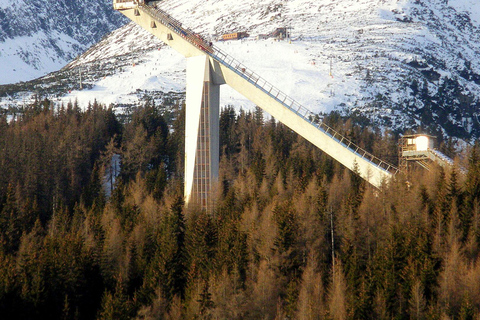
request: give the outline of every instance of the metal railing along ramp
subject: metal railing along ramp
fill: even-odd
[[[130,1],[114,0],[115,10],[134,10],[133,17],[128,16],[133,20],[187,57],[204,54],[210,56],[214,71],[227,84],[283,123],[351,170],[356,169],[363,178],[376,187],[380,187],[384,181],[389,179],[398,172],[397,168],[366,151],[324,123],[315,121],[318,117],[313,113],[241,63],[190,29],[183,27],[181,23],[159,8],[146,4],[141,1]],[[149,16],[151,20],[149,24],[136,19],[141,13]],[[166,33],[157,34],[152,29],[160,27],[159,23],[166,29]]]
[[[430,170],[431,168],[430,163],[434,162],[438,164],[443,167],[451,167],[455,165],[452,159],[441,152],[435,149],[428,148],[428,149],[419,151],[415,150],[402,150],[402,157],[411,161],[415,161],[425,169]],[[467,172],[464,168],[460,167],[460,172]],[[432,161],[427,163],[426,160]]]
[[[428,149],[430,156],[431,159],[441,165],[445,165],[452,166],[454,165],[454,161],[452,159],[441,152],[435,149]]]

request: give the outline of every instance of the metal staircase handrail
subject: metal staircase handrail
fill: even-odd
[[[396,174],[400,169],[382,160],[360,147],[344,136],[323,122],[318,123],[313,120],[317,115],[274,86],[254,72],[248,69],[245,65],[221,50],[217,46],[209,44],[190,29],[183,27],[181,23],[159,8],[153,8],[147,5],[139,4],[142,8],[165,25],[169,29],[187,40],[193,45],[198,47],[200,40],[202,45],[208,44],[208,47],[201,47],[204,53],[221,63],[286,107],[346,148],[360,157],[370,162],[376,166],[392,174]]]

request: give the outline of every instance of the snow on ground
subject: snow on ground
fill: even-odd
[[[0,84],[7,84],[30,80],[43,76],[47,71],[59,69],[65,65],[67,61],[59,57],[54,50],[51,42],[45,33],[39,32],[32,36],[28,36],[18,37],[14,39],[6,39],[0,47],[0,63],[1,69]],[[56,32],[53,35],[57,40],[54,45],[58,48],[65,50],[74,45],[79,45],[79,43],[70,37]],[[42,50],[46,47],[53,50]]]
[[[345,0],[340,2],[301,0],[280,1],[275,0],[235,2],[230,0],[170,0],[161,2],[160,6],[187,27],[214,41],[216,45],[313,112],[329,112],[340,106],[356,107],[361,99],[371,99],[379,95],[388,96],[394,103],[403,100],[407,89],[394,87],[408,75],[403,63],[424,59],[419,48],[431,48],[445,53],[445,60],[451,68],[456,65],[456,54],[449,53],[445,46],[450,41],[447,37],[441,39],[423,23],[414,21],[409,23],[399,21],[411,15],[414,5],[410,0],[386,0],[374,7],[371,0]],[[139,100],[136,92],[146,90],[185,92],[185,59],[163,45],[161,51],[155,50],[139,58],[139,63],[95,84],[92,90],[74,91],[61,100],[70,101],[77,99],[83,107],[95,98],[102,103],[134,103]],[[151,41],[139,44],[137,40],[147,37],[141,28],[125,27],[123,32],[114,33],[110,38],[109,46],[84,56],[78,61],[87,62],[120,54],[125,54],[135,46],[152,47]],[[221,105],[251,108],[253,104],[227,86],[221,86]],[[257,34],[272,32],[276,27],[290,26],[293,41],[255,40]],[[215,41],[222,33],[246,30],[252,35],[246,40],[225,42]],[[469,0],[458,0],[449,2],[467,10],[471,5]],[[475,55],[474,51],[465,45],[461,50],[466,55]],[[439,70],[442,75],[449,76],[449,70]]]
[[[0,0],[0,9],[4,9],[9,7],[11,5],[11,1],[9,0]]]
[[[411,94],[410,79],[421,79],[421,71],[434,68],[443,77],[452,77],[454,72],[463,68],[463,61],[471,61],[473,71],[480,71],[478,41],[469,32],[460,32],[443,0],[432,0],[423,6],[412,0],[344,0],[340,1],[322,0],[264,0],[260,1],[248,0],[241,2],[230,0],[163,0],[159,5],[186,27],[198,32],[262,77],[313,112],[327,112],[340,108],[360,109],[371,117],[382,107],[383,115],[392,116],[392,122],[403,121],[409,117],[390,106],[409,104],[405,99]],[[118,29],[66,68],[80,67],[85,79],[92,79],[88,65],[95,65],[101,69],[103,64],[117,66],[113,74],[89,83],[94,88],[73,91],[58,100],[64,103],[77,100],[83,108],[95,99],[103,104],[138,104],[144,91],[154,91],[184,93],[186,60],[140,28],[132,23]],[[253,104],[225,84],[221,89],[221,106],[232,105],[238,108],[252,108]],[[270,33],[279,27],[290,27],[292,41],[255,40],[257,35]],[[469,11],[473,20],[480,10],[473,8],[475,0],[450,0],[448,4],[458,12]],[[251,36],[247,40],[222,42],[217,40],[222,33],[248,31]],[[459,79],[472,92],[480,92],[477,84]],[[392,102],[388,107],[379,106],[375,100]],[[432,54],[438,63],[433,67],[428,61]],[[438,84],[432,82],[427,84],[433,92]],[[410,67],[410,63],[426,66],[419,68]]]
[[[470,18],[478,25],[476,26],[480,26],[480,4],[478,0],[449,0],[448,5],[454,8],[459,12],[465,12],[469,13]]]
[[[0,85],[32,80],[64,67],[67,63],[86,48],[102,37],[107,32],[116,28],[126,21],[112,7],[112,0],[90,0],[74,1],[40,0],[0,0]]]
[[[317,112],[331,111],[339,102],[332,86],[348,92],[358,91],[358,86],[355,81],[350,81],[344,76],[345,70],[338,70],[338,77],[334,72],[330,76],[330,61],[329,57],[312,58],[310,52],[316,52],[320,43],[296,42],[265,40],[246,40],[242,41],[219,42],[215,43],[221,50],[237,58],[242,63],[294,99],[311,110]],[[143,62],[133,64],[96,83],[91,90],[73,91],[61,99],[65,103],[76,100],[83,108],[95,99],[99,102],[107,104],[124,104],[135,103],[137,91],[145,91],[159,90],[165,92],[184,92],[186,84],[186,59],[172,49],[167,47],[151,51],[142,57]],[[221,89],[221,106],[231,105],[249,109],[255,107],[252,103],[225,84]]]
[[[358,91],[358,86],[355,81],[350,81],[345,75],[347,70],[330,70],[330,64],[335,65],[334,59],[319,54],[322,44],[302,41],[294,41],[296,42],[264,40],[260,41],[253,40],[242,41],[222,42],[217,45],[220,49],[235,57],[241,62],[288,95],[312,111],[317,112],[330,111],[340,103],[337,96],[341,96],[343,102],[343,93]],[[227,103],[235,105],[233,100]]]
[[[293,0],[284,4],[282,21],[275,21],[282,2],[275,0],[266,1],[256,4],[252,2],[243,11],[239,3],[226,0],[211,0],[206,3],[181,0],[173,0],[161,3],[169,13],[181,20],[183,25],[201,33],[214,41],[220,33],[250,29],[251,38],[241,41],[214,42],[220,49],[228,53],[275,86],[312,111],[317,112],[330,111],[342,104],[353,105],[361,92],[361,70],[372,65],[371,57],[378,54],[378,45],[386,36],[377,28],[392,28],[388,37],[393,41],[400,40],[405,30],[402,23],[393,28],[391,9],[397,7],[398,3],[394,1],[380,10],[371,6],[370,0],[348,0],[338,4],[322,1],[318,5],[308,0]],[[108,79],[98,82],[92,90],[74,91],[61,100],[68,101],[77,99],[83,107],[95,98],[102,103],[131,103],[137,99],[133,94],[138,90],[154,90],[183,92],[185,88],[185,60],[170,49],[164,47],[159,52],[155,50],[146,56],[141,56],[142,63],[128,68]],[[144,31],[126,26],[123,31],[112,35],[105,50],[94,51],[82,57],[75,64],[127,53],[130,48],[124,44],[145,37]],[[255,40],[257,34],[270,32],[296,20],[291,30],[294,41]],[[232,105],[251,109],[252,103],[227,86],[221,86],[221,105]],[[355,23],[338,27],[346,17],[347,12],[362,12],[354,19]],[[357,70],[352,69],[353,60],[356,64]],[[416,55],[408,54],[411,60]],[[401,53],[394,52],[402,59]],[[391,14],[383,14],[382,10]],[[366,25],[365,30],[359,28]]]
[[[60,100],[65,103],[72,102],[77,100],[80,107],[85,107],[95,99],[99,102],[107,105],[114,104],[134,104],[138,103],[138,98],[136,92],[142,90],[160,90],[164,92],[185,92],[185,74],[186,62],[184,58],[172,49],[163,47],[161,50],[150,51],[142,58],[146,61],[142,63],[135,62],[112,75],[97,82],[91,90],[77,90],[73,91]]]

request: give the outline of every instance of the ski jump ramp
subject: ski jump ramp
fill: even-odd
[[[323,123],[313,122],[314,114],[229,55],[225,53],[199,35],[185,27],[167,13],[143,1],[114,0],[114,8],[145,29],[187,58],[186,138],[185,143],[185,199],[187,203],[194,202],[207,209],[211,204],[211,195],[218,180],[219,152],[219,85],[227,84],[278,120],[319,148],[340,163],[351,170],[356,169],[363,179],[378,188],[398,172],[397,168],[381,160],[362,149]]]

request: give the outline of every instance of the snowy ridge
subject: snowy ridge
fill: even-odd
[[[102,36],[125,23],[125,19],[111,9],[111,0],[62,1],[48,0],[32,0],[14,1],[0,0],[0,64],[2,68],[0,75],[0,84],[5,84],[34,79],[53,71],[58,70],[90,46],[100,40]]]

